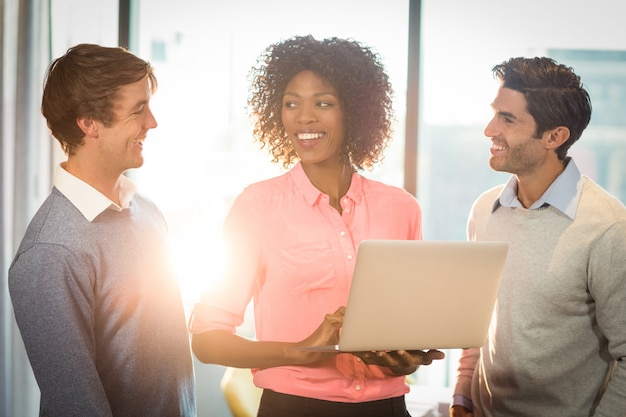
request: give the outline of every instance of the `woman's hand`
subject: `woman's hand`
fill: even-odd
[[[325,352],[310,350],[299,350],[298,347],[308,347],[315,346],[336,345],[339,341],[339,333],[342,326],[345,312],[345,307],[341,306],[334,313],[326,315],[319,327],[308,337],[299,342],[292,345],[290,349],[292,353],[292,358],[298,363],[304,365],[326,359],[334,356],[340,352],[334,351]]]
[[[366,364],[388,367],[395,375],[407,375],[415,372],[420,365],[427,365],[431,364],[433,360],[439,360],[444,358],[445,354],[438,350],[430,350],[426,351],[416,350],[399,350],[397,351],[378,351],[354,352],[353,354],[358,357]]]
[[[203,333],[193,335],[192,342],[193,350],[197,358],[204,363],[211,363],[240,368],[258,368],[263,369],[279,366],[306,365],[333,357],[339,352],[335,351],[304,350],[300,347],[331,345],[337,344],[339,339],[339,332],[343,324],[345,308],[341,307],[331,314],[327,314],[317,329],[309,336],[300,342],[262,341],[248,339],[224,330],[213,330]]]

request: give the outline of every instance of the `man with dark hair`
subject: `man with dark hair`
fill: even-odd
[[[69,49],[66,54],[53,62],[47,72],[41,110],[52,133],[69,157],[57,168],[53,189],[31,221],[9,271],[9,287],[16,319],[41,393],[40,415],[65,417],[126,416],[195,416],[195,392],[192,359],[180,291],[168,260],[168,229],[161,213],[154,203],[137,193],[134,185],[123,172],[143,165],[142,149],[148,130],[158,126],[148,104],[157,86],[151,64],[123,49],[81,44]]]
[[[493,169],[513,174],[508,183],[483,193],[474,204],[468,221],[468,239],[476,241],[508,241],[510,248],[488,337],[483,348],[465,350],[461,357],[451,412],[453,417],[466,416],[569,416],[626,416],[626,232],[626,210],[623,204],[590,179],[582,175],[567,151],[579,138],[589,122],[591,114],[590,97],[573,70],[548,58],[513,58],[492,69],[501,84],[493,104],[494,116],[485,129],[485,134],[492,141],[490,165]]]

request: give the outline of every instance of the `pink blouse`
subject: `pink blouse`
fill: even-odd
[[[321,323],[325,315],[346,304],[352,277],[358,244],[365,239],[401,239],[418,240],[422,238],[420,206],[415,198],[403,189],[367,179],[354,173],[348,193],[341,199],[342,215],[329,204],[328,197],[313,186],[306,176],[301,165],[297,164],[291,171],[278,177],[250,185],[236,198],[224,223],[224,238],[229,257],[223,284],[206,292],[194,308],[190,322],[190,333],[200,333],[216,329],[234,332],[243,321],[246,308],[252,299],[254,303],[254,322],[257,340],[296,342],[308,337]],[[404,376],[394,376],[387,368],[364,364],[352,354],[340,354],[333,358],[312,367],[286,366],[254,370],[254,382],[259,387],[289,394],[334,401],[349,402],[371,401],[403,395],[408,391]]]

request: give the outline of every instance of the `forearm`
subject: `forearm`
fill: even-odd
[[[462,352],[457,371],[457,377],[453,392],[452,406],[453,405],[461,406],[469,411],[472,411],[471,385],[474,371],[481,351],[477,348],[472,348],[470,349],[466,349]],[[458,415],[464,415],[460,413],[465,411],[460,409],[456,411]]]
[[[202,363],[210,363],[239,368],[266,368],[291,365],[302,365],[322,359],[320,353],[298,351],[292,348],[297,347],[296,343],[260,341],[251,340],[222,330],[215,330],[193,335],[192,340],[193,352]]]

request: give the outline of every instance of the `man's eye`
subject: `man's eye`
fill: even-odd
[[[507,124],[510,124],[514,122],[512,118],[508,116],[501,114],[499,115],[499,119],[503,122]]]

